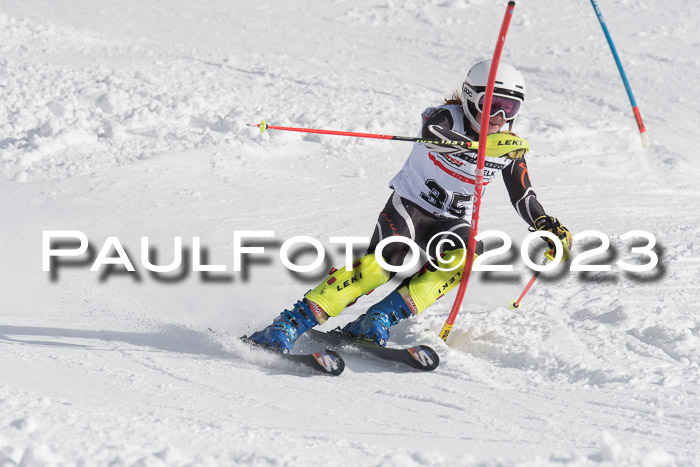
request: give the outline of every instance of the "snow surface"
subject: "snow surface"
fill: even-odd
[[[532,181],[545,208],[575,232],[598,229],[610,237],[614,249],[594,259],[608,264],[637,257],[619,235],[642,228],[657,236],[660,265],[651,272],[632,276],[615,265],[609,273],[548,273],[540,278],[517,312],[507,309],[531,275],[516,255],[516,273],[473,276],[462,311],[447,345],[437,338],[454,295],[391,331],[396,344],[428,343],[439,351],[443,363],[429,375],[347,355],[347,371],[338,378],[323,377],[242,347],[235,337],[258,330],[315,284],[331,264],[343,264],[342,250],[327,243],[330,236],[369,236],[390,191],[386,185],[411,150],[406,143],[254,130],[244,125],[265,118],[273,124],[414,135],[421,111],[457,89],[472,62],[491,56],[506,3],[481,0],[363,0],[248,2],[2,0],[0,4],[0,208],[0,465],[488,465],[700,465],[700,226],[700,165],[691,146],[697,139],[700,11],[696,1],[599,1],[627,71],[654,147],[643,150],[619,75],[589,2],[525,1],[517,5],[502,58],[519,66],[527,78],[527,102],[514,130],[530,140],[529,164]],[[129,274],[120,267],[92,272],[86,258],[51,273],[42,271],[42,234],[46,230],[84,231],[95,255],[111,235],[123,243],[138,272]],[[190,273],[151,274],[142,266],[140,237],[148,236],[163,265],[173,260],[173,237],[182,236],[187,258],[198,236],[209,264],[226,264],[227,273]],[[312,235],[328,246],[328,263],[302,280],[283,269],[277,254],[281,242],[296,235]],[[499,182],[485,196],[479,230],[505,231],[518,246],[527,233]],[[233,231],[275,230],[247,274],[233,272]],[[388,284],[323,327],[347,323],[393,287]]]

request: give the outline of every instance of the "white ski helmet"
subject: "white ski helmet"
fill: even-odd
[[[514,66],[500,61],[495,79],[491,110],[491,117],[502,112],[507,121],[513,121],[523,103],[525,95],[525,83],[521,72]],[[468,119],[477,131],[481,129],[476,117],[477,112],[481,112],[491,64],[491,60],[486,60],[475,64],[471,67],[463,84],[461,93],[463,110]]]

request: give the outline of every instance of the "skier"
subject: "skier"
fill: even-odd
[[[380,240],[394,235],[407,236],[425,251],[431,238],[437,234],[452,232],[468,243],[475,185],[476,153],[458,143],[478,140],[481,115],[491,60],[475,63],[470,69],[460,92],[456,91],[443,105],[427,108],[422,114],[421,136],[426,139],[451,141],[450,145],[415,143],[403,167],[389,184],[394,191],[380,214],[366,255],[354,261],[351,271],[344,268],[332,271],[327,278],[274,320],[272,324],[250,336],[252,342],[288,353],[300,335],[331,317],[337,317],[349,304],[390,280],[392,274],[379,267],[374,251]],[[547,215],[532,188],[524,155],[527,150],[527,141],[508,131],[501,131],[507,122],[510,130],[525,98],[524,78],[516,67],[500,62],[495,82],[488,131],[494,137],[505,137],[516,149],[496,157],[487,152],[483,180],[484,188],[501,171],[512,205],[532,230],[548,231],[557,236],[566,248],[571,248],[571,233],[554,217]],[[385,346],[390,334],[390,327],[402,320],[419,314],[459,283],[466,251],[460,248],[441,253],[443,264],[439,269],[428,263],[418,272],[402,281],[396,289],[342,329],[344,334]],[[405,243],[392,242],[383,249],[382,258],[390,265],[401,266],[409,249]],[[478,244],[475,254],[481,254],[484,245]],[[555,248],[554,242],[546,238],[550,250]]]

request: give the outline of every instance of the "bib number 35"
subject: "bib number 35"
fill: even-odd
[[[451,215],[462,218],[466,215],[467,206],[471,201],[473,196],[468,194],[458,193],[452,193],[451,197],[446,190],[434,179],[430,179],[425,182],[428,192],[421,192],[420,197],[427,202],[440,210],[449,212]]]

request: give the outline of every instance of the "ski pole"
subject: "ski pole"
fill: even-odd
[[[470,149],[475,149],[479,146],[477,142],[466,141],[436,140],[413,137],[366,133],[343,131],[319,129],[268,125],[264,119],[258,124],[248,123],[247,126],[252,127],[258,127],[262,133],[269,129],[310,133],[319,134],[347,136],[365,138],[406,141],[411,142],[416,142],[428,144],[453,145],[457,145],[466,147]]]
[[[476,246],[476,240],[483,185],[483,178],[485,162],[485,150],[487,142],[488,129],[493,91],[495,86],[495,80],[502,50],[516,2],[511,0],[508,4],[502,23],[496,47],[492,59],[485,93],[480,127],[479,142],[480,142],[478,151],[474,194],[475,198],[471,221],[471,225],[466,260],[456,298],[449,315],[440,333],[441,338],[446,341],[457,317],[465,294],[473,263]]]
[[[606,24],[596,0],[590,0],[608,43],[615,61],[630,101],[635,119],[638,126],[643,148],[649,148],[651,144],[646,132],[646,131],[643,121],[628,80]]]
[[[517,300],[513,301],[510,308],[515,309],[519,307],[522,300],[534,283],[538,277],[541,271],[535,271],[532,277],[521,293]],[[550,258],[545,256],[544,260],[539,264],[543,266],[549,262]]]

